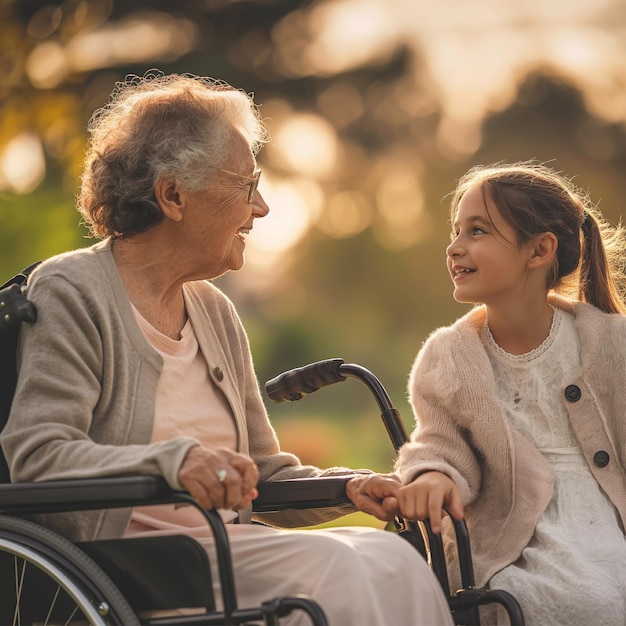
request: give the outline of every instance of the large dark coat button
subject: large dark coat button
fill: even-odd
[[[581,392],[580,388],[576,385],[568,385],[565,389],[564,395],[567,400],[571,402],[575,402],[579,400],[581,396]]]
[[[213,373],[217,381],[220,382],[223,380],[224,376],[223,372],[220,367],[216,367],[213,369]]]
[[[596,466],[600,467],[604,467],[609,464],[610,458],[609,454],[605,451],[602,450],[595,453],[593,459]]]

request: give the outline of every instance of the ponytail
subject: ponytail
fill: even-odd
[[[579,279],[579,299],[589,303],[606,312],[626,314],[626,230],[620,225],[613,227],[603,220],[598,211],[587,207],[581,229],[583,235]]]

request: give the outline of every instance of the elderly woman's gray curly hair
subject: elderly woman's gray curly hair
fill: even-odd
[[[170,176],[186,191],[197,191],[206,187],[212,170],[208,166],[220,167],[226,160],[232,146],[233,127],[244,136],[254,154],[270,137],[251,96],[221,81],[189,74],[166,75],[152,71],[142,77],[130,76],[123,82],[118,83],[107,104],[92,115],[88,128],[91,136],[86,155],[78,200],[78,209],[92,236],[123,238],[145,231],[164,219],[154,196],[154,184],[160,178]]]

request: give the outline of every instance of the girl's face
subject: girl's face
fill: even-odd
[[[519,246],[517,236],[513,229],[503,218],[500,212],[487,195],[486,200],[489,204],[487,213],[482,188],[476,187],[465,193],[458,206],[452,233],[453,240],[447,248],[447,266],[454,284],[454,299],[462,303],[482,303],[489,305],[507,304],[522,296],[528,273],[527,268],[528,254],[526,245]]]

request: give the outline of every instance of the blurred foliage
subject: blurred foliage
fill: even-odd
[[[105,102],[114,84],[128,73],[141,74],[154,65],[166,72],[189,72],[217,77],[255,94],[255,100],[287,118],[298,112],[315,112],[333,127],[340,147],[337,165],[318,181],[327,199],[345,190],[358,195],[371,218],[368,227],[347,236],[329,235],[327,205],[305,238],[288,254],[275,282],[258,292],[245,287],[244,272],[219,279],[218,284],[235,300],[250,335],[260,382],[286,369],[324,358],[337,357],[369,367],[384,382],[410,430],[411,418],[405,395],[406,376],[419,346],[431,330],[454,320],[467,309],[453,302],[443,256],[449,233],[446,198],[459,176],[476,163],[537,158],[570,175],[599,202],[606,217],[614,222],[624,218],[626,158],[623,124],[597,118],[588,109],[581,91],[550,70],[531,69],[521,80],[513,103],[504,110],[492,112],[482,123],[476,150],[450,153],[436,139],[444,107],[423,66],[419,52],[399,44],[391,55],[336,74],[297,74],[287,69],[277,50],[276,38],[287,29],[300,47],[306,43],[305,10],[322,3],[297,0],[228,1],[224,0],[128,0],[0,1],[0,154],[13,138],[26,131],[41,138],[46,175],[28,194],[0,191],[0,267],[6,277],[37,259],[87,243],[73,207],[90,113]],[[269,407],[285,448],[298,452],[304,460],[322,465],[343,464],[387,470],[394,453],[378,420],[375,404],[358,382],[351,380],[294,405]],[[170,49],[136,61],[114,56],[98,65],[81,56],[54,80],[33,70],[35,53],[67,54],[80,35],[108,27],[126,28],[142,19],[160,29],[166,16],[172,24]],[[386,180],[398,172],[409,172],[422,196],[414,201],[422,207],[396,234],[390,233],[390,214],[385,212],[379,196]],[[268,146],[259,156],[261,164],[278,178],[292,173]]]

